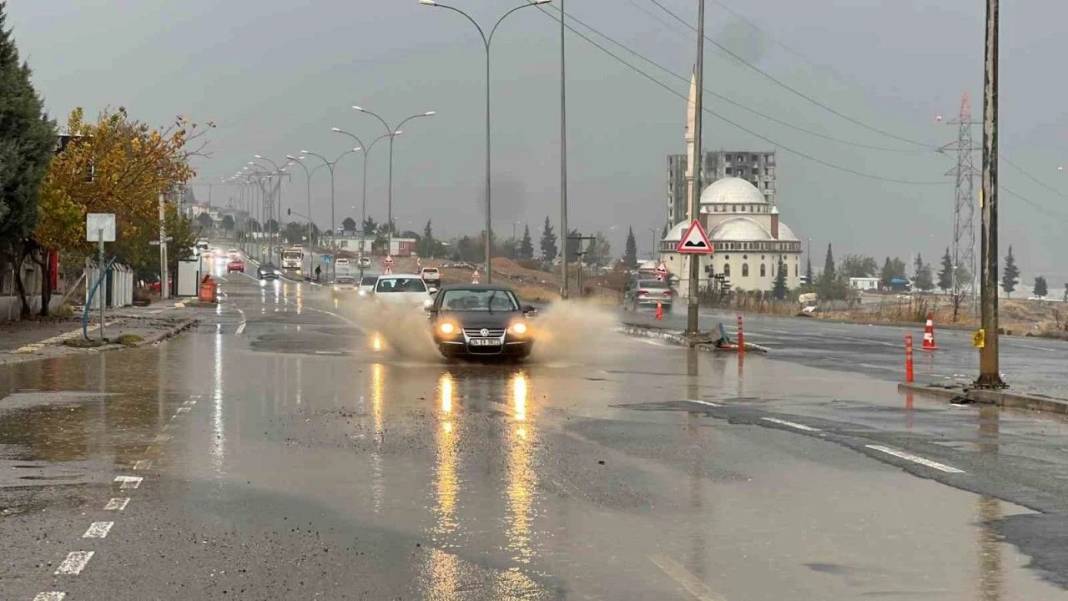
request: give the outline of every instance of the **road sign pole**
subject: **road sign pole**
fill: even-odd
[[[700,205],[702,154],[703,71],[705,18],[705,0],[698,0],[697,51],[695,74],[696,94],[694,105],[694,141],[692,193],[689,208],[691,221],[700,220],[699,209]],[[699,332],[698,308],[698,294],[700,270],[700,262],[699,255],[690,257],[687,329],[686,333],[692,337]]]
[[[98,287],[100,318],[100,338],[102,342],[105,340],[105,295],[104,286],[106,286],[106,275],[104,261],[104,232],[103,228],[98,228],[98,267],[100,271],[100,284]]]

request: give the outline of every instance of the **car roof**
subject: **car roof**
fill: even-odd
[[[381,278],[406,278],[421,279],[420,274],[398,273],[391,274],[382,274],[377,277]]]
[[[507,286],[492,284],[451,284],[445,286],[440,289],[441,291],[456,290],[496,290],[514,292],[512,288]]]

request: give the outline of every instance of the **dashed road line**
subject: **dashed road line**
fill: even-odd
[[[116,476],[114,481],[120,483],[120,489],[137,489],[143,481],[143,478],[138,476]]]
[[[182,406],[184,407],[179,407],[176,412],[176,416],[178,414],[188,413],[190,411],[190,407]]]
[[[907,452],[880,445],[869,445],[865,447],[877,451],[884,453],[946,473],[963,474],[964,470],[951,466],[933,461]]]
[[[101,539],[106,538],[114,524],[114,522],[108,521],[103,521],[99,522],[93,522],[83,535],[83,538],[99,538]]]
[[[649,560],[697,600],[702,601],[727,601],[723,597],[713,591],[702,581],[691,573],[683,566],[666,555],[657,554],[649,556]]]
[[[142,459],[135,462],[133,466],[133,470],[147,470],[151,468],[153,464],[152,460],[148,459]]]
[[[123,511],[127,506],[131,498],[126,497],[124,498],[111,498],[108,502],[104,507],[104,510],[109,511]]]
[[[724,405],[708,401],[688,399],[685,399],[684,402],[692,403],[697,404],[703,405],[711,407],[721,407]]]
[[[169,435],[165,434],[159,434],[154,438],[154,442],[161,443],[166,442],[172,439],[173,438]]]
[[[48,592],[43,592],[39,593],[35,596],[33,601],[63,601],[66,596],[65,592],[52,591]]]
[[[94,551],[77,551],[70,552],[54,573],[57,575],[79,575],[94,555]]]
[[[821,432],[820,429],[794,422],[771,417],[763,417],[762,420],[765,421],[807,432]]]

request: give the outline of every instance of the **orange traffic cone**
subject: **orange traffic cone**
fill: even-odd
[[[934,334],[934,329],[933,316],[930,311],[927,316],[922,344],[922,350],[927,351],[937,350],[938,348],[935,341]]]
[[[661,302],[657,302],[655,317],[659,321],[663,320],[663,307]]]

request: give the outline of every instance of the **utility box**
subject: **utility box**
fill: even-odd
[[[181,297],[198,297],[200,277],[199,260],[178,261],[177,285],[176,296]]]

